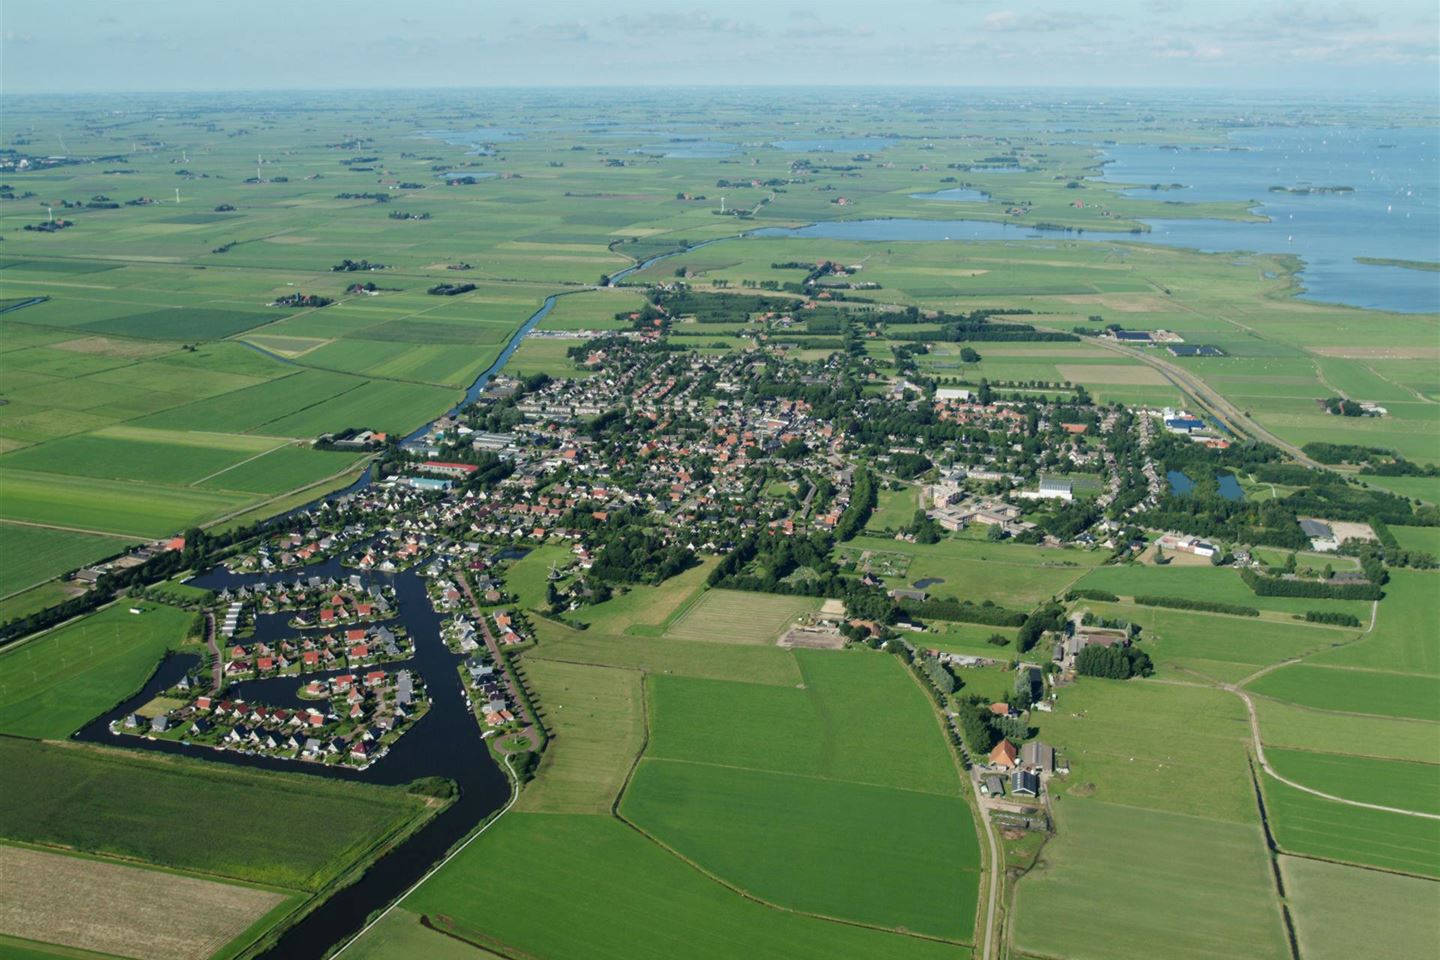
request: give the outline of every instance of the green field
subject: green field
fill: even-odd
[[[1440,878],[1440,821],[1356,807],[1314,796],[1264,776],[1262,781],[1271,828],[1281,850],[1290,853],[1374,867],[1421,876]]]
[[[1336,713],[1262,698],[1255,701],[1263,739],[1266,745],[1318,751],[1333,751],[1355,756],[1365,756],[1440,764],[1440,737],[1436,726],[1426,721]]]
[[[0,759],[10,787],[28,799],[24,804],[7,803],[0,810],[0,837],[140,860],[147,863],[298,890],[317,890],[380,840],[423,813],[425,803],[398,790],[290,774],[277,775],[189,759],[80,746],[55,745],[0,736]]]
[[[0,522],[0,534],[5,546],[0,562],[0,597],[5,597],[95,561],[117,554],[134,542],[130,540]]]
[[[1374,630],[1354,645],[1319,655],[1312,660],[1318,663],[1409,672],[1440,677],[1440,645],[1434,642],[1435,603],[1440,595],[1440,573],[1396,569],[1391,571],[1385,590],[1386,596],[1379,606]]]
[[[1279,774],[1293,781],[1328,794],[1346,799],[1436,814],[1440,814],[1440,764],[1389,760],[1325,753],[1269,748],[1265,758]]]
[[[773,644],[787,625],[794,621],[800,614],[818,609],[820,603],[812,598],[750,593],[725,590],[708,590],[671,622],[664,635],[670,639],[742,644]]]
[[[1280,863],[1301,955],[1309,960],[1342,960],[1374,953],[1380,956],[1423,957],[1440,941],[1440,883],[1310,859],[1281,856]],[[1383,931],[1383,940],[1377,944],[1377,931]]]
[[[620,810],[620,814],[706,870],[764,900],[800,911],[965,941],[972,937],[978,882],[979,847],[974,826],[964,799],[825,779],[668,760],[644,760],[634,775]]]
[[[777,960],[866,960],[955,958],[953,946],[798,916],[747,901],[707,878],[617,821],[601,817],[527,813],[510,815],[402,902],[408,911],[453,919],[449,932],[508,955],[522,949],[527,956],[549,958],[583,956],[605,960],[666,960],[679,956],[704,960],[734,957],[738,949],[747,956]],[[510,880],[527,891],[527,896],[501,905],[473,896],[493,874],[495,862],[507,863]]]
[[[1280,668],[1260,678],[1247,687],[1254,693],[1311,707],[1342,712],[1433,721],[1440,721],[1440,677],[1417,676],[1412,674],[1336,668],[1297,664]]]
[[[1227,603],[1293,615],[1315,610],[1349,613],[1366,623],[1370,615],[1370,603],[1362,601],[1323,600],[1256,596],[1244,583],[1236,569],[1205,566],[1156,566],[1129,564],[1097,568],[1076,584],[1076,588],[1103,590],[1124,597],[1150,595]]]
[[[996,544],[952,538],[928,545],[860,535],[845,544],[842,551],[867,550],[908,555],[912,558],[904,576],[884,577],[887,587],[906,587],[923,578],[941,581],[927,588],[932,596],[968,599],[978,602],[989,600],[1006,607],[1027,608],[1047,598],[1061,594],[1106,557],[1103,553],[1069,549],[1054,549],[1016,544]]]
[[[0,734],[59,739],[65,737],[138,690],[166,652],[179,647],[197,614],[147,601],[137,604],[144,612],[138,615],[128,612],[134,601],[123,601],[0,653]]]
[[[69,526],[127,537],[162,537],[242,506],[247,500],[239,495],[178,488],[159,489],[145,484],[0,470],[0,519]]]
[[[1285,930],[1260,828],[1255,824],[1239,824],[1068,797],[1055,805],[1059,836],[1046,845],[1040,867],[1026,875],[1016,887],[1012,941],[1019,955],[1076,960],[1146,960],[1161,956],[1183,960],[1222,957],[1289,958]],[[1097,906],[1096,891],[1116,892]]]

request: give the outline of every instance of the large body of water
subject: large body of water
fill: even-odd
[[[1303,281],[1308,299],[1407,312],[1440,311],[1440,273],[1357,263],[1355,257],[1440,262],[1440,130],[1415,128],[1382,129],[1307,127],[1243,130],[1231,135],[1232,149],[1118,145],[1105,147],[1104,181],[1145,185],[1128,195],[1184,202],[1253,201],[1269,223],[1248,223],[1214,220],[1171,219],[1151,221],[1152,233],[1134,239],[1214,251],[1241,250],[1292,253],[1304,259]],[[1290,188],[1351,187],[1351,192],[1272,193],[1271,186]],[[1151,191],[1149,184],[1182,184],[1178,190]]]

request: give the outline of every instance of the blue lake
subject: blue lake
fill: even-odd
[[[1228,500],[1239,501],[1244,499],[1244,492],[1234,475],[1229,473],[1216,476],[1220,496]],[[1172,492],[1177,495],[1184,495],[1194,488],[1195,484],[1184,472],[1171,470],[1166,473]]]
[[[496,172],[476,171],[456,171],[452,172],[448,172],[444,175],[446,180],[462,180],[468,178],[479,180],[482,179],[492,178],[497,176]]]
[[[1244,223],[1217,220],[1163,219],[1149,221],[1152,232],[1123,239],[1216,251],[1239,250],[1291,253],[1303,258],[1302,281],[1307,299],[1404,312],[1440,311],[1440,273],[1355,263],[1355,256],[1440,262],[1440,130],[1417,128],[1377,129],[1309,127],[1244,130],[1231,134],[1232,149],[1120,145],[1106,146],[1103,181],[1146,185],[1126,195],[1179,202],[1250,201],[1269,223]],[[1345,192],[1271,192],[1272,185],[1292,189],[1351,187]],[[1181,189],[1153,191],[1147,185],[1179,183]]]

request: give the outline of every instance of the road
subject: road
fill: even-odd
[[[975,796],[978,813],[988,841],[990,866],[983,946],[977,960],[990,960],[994,955],[995,932],[1001,874],[1001,856],[993,824],[990,819],[986,802],[979,789],[980,781],[979,767],[972,763],[970,770],[970,781]]]
[[[512,701],[525,717],[525,727],[517,734],[527,740],[532,747],[538,746],[542,742],[536,731],[537,719],[527,706],[528,700],[523,697],[508,667],[508,658],[504,656],[474,595],[467,576],[463,574],[457,578],[469,601],[472,612],[476,618],[492,659],[503,675]],[[506,754],[513,752],[506,749],[502,740],[498,745],[501,751]]]
[[[1313,469],[1324,469],[1323,465],[1304,454],[1298,447],[1280,438],[1257,423],[1244,412],[1204,382],[1183,369],[1164,360],[1143,348],[1130,348],[1102,337],[1093,337],[1086,340],[1114,353],[1139,361],[1156,370],[1183,393],[1205,408],[1234,433],[1267,443],[1284,451],[1297,461]]]

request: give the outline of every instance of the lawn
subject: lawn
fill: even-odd
[[[1369,670],[1357,670],[1297,664],[1279,668],[1247,686],[1254,693],[1306,706],[1342,712],[1433,721],[1440,721],[1440,678]]]
[[[1210,960],[1217,957],[1286,960],[1290,954],[1261,830],[1256,823],[1240,824],[1067,797],[1055,805],[1057,836],[1044,848],[1039,866],[1018,882],[1014,900],[1012,941],[1018,953],[1075,960]]]
[[[497,955],[422,925],[420,916],[405,909],[397,909],[390,912],[360,940],[346,950],[347,960],[380,960],[384,958],[424,957],[428,960],[476,960]]]
[[[136,542],[129,539],[94,535],[8,523],[0,523],[0,539],[5,544],[0,560],[0,596],[8,596],[100,559],[117,554]]]
[[[671,623],[664,635],[669,639],[688,640],[740,644],[773,644],[784,628],[801,614],[819,609],[819,601],[814,598],[752,593],[713,589],[707,591],[695,602],[686,607]]]
[[[122,601],[92,615],[67,624],[0,654],[0,733],[41,738],[64,738],[139,689],[166,652],[180,647],[196,615],[190,612],[146,601],[138,605],[146,612],[139,615],[129,614],[130,602]]]
[[[1297,790],[1266,776],[1262,777],[1268,815],[1277,844],[1285,852],[1381,868],[1415,875],[1440,878],[1440,821],[1349,806]]]
[[[0,767],[7,771],[7,786],[28,801],[0,806],[0,837],[70,848],[296,890],[317,890],[367,851],[427,809],[423,801],[397,789],[337,781],[301,774],[273,774],[184,758],[63,744],[50,744],[0,737]]]
[[[764,960],[956,960],[954,946],[796,915],[749,901],[719,885],[615,819],[597,816],[511,813],[402,902],[405,910],[450,921],[444,928],[450,934],[507,955],[549,960],[583,956],[592,960],[730,960],[737,956]],[[525,895],[504,900],[476,895],[494,881],[496,864],[504,864],[507,881]],[[401,951],[375,954],[387,958],[406,955]]]
[[[973,937],[980,857],[976,828],[963,798],[825,779],[699,763],[645,759],[638,768],[621,805],[620,814],[700,866],[761,899],[800,911],[965,941]]]
[[[912,522],[918,505],[918,490],[914,487],[907,486],[899,490],[880,490],[877,496],[877,506],[866,526],[869,531],[899,530]]]
[[[571,615],[575,620],[589,625],[590,630],[614,634],[642,634],[658,636],[687,603],[704,589],[705,581],[716,561],[707,559],[694,567],[655,586],[643,585],[631,586],[605,603],[580,609]]]
[[[1440,939],[1440,883],[1316,860],[1282,856],[1279,861],[1301,954],[1307,960],[1347,960],[1363,956],[1421,957],[1431,954]],[[1377,934],[1384,938],[1377,945]]]
[[[1440,814],[1440,764],[1380,759],[1319,752],[1272,748],[1266,749],[1266,760],[1279,774],[1299,784],[1342,798],[1431,813]]]

